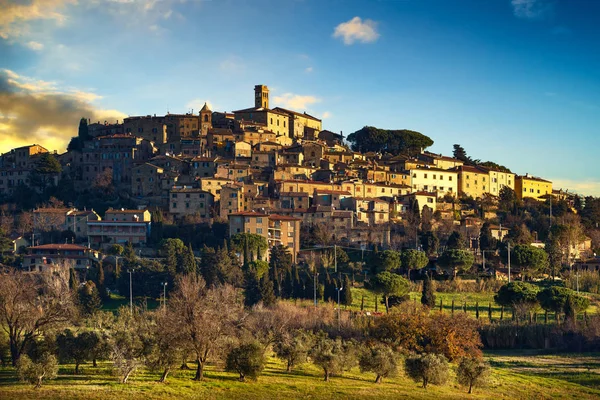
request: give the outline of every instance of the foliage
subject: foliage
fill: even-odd
[[[439,240],[435,232],[431,231],[428,231],[420,237],[421,242],[421,246],[428,256],[436,255],[439,247]]]
[[[429,352],[443,354],[448,360],[452,361],[459,358],[468,356],[480,358],[482,354],[480,349],[482,345],[479,333],[477,329],[476,321],[465,313],[446,314],[444,313],[434,313],[428,320],[426,327],[426,334],[427,340],[424,346],[425,350]]]
[[[266,239],[261,235],[249,233],[239,233],[231,236],[231,244],[233,249],[244,254],[244,264],[247,264],[255,259],[260,254],[264,254],[268,247]]]
[[[447,359],[443,355],[431,354],[425,354],[423,355],[416,355],[406,358],[405,363],[405,373],[416,382],[422,382],[423,388],[427,388],[428,384],[435,384],[440,385],[446,383],[449,371]]]
[[[243,382],[247,376],[255,381],[262,372],[264,368],[265,361],[262,347],[256,342],[251,342],[253,343],[243,344],[234,348],[228,353],[226,360],[226,370],[239,373],[239,380]]]
[[[348,136],[347,140],[352,143],[352,150],[362,152],[374,152],[410,155],[415,155],[420,153],[424,149],[431,146],[434,142],[428,137],[418,132],[407,130],[390,130],[380,129],[370,126],[366,126],[361,129],[352,133]]]
[[[419,270],[425,267],[430,262],[425,252],[413,249],[407,249],[402,251],[401,256],[401,265],[406,269],[410,275],[410,269]]]
[[[489,383],[490,369],[491,369],[489,364],[478,359],[467,357],[461,359],[456,372],[457,380],[458,383],[463,386],[468,386],[468,393],[471,394],[473,387],[484,387]]]
[[[183,272],[181,266],[181,257],[183,256],[185,248],[185,244],[179,239],[174,239],[171,238],[167,239],[163,239],[160,244],[159,251],[159,255],[165,258],[165,263],[166,267],[171,274],[179,273]]]
[[[375,382],[380,383],[385,378],[396,375],[398,370],[397,359],[392,349],[388,346],[379,344],[372,347],[367,347],[363,349],[359,356],[359,365],[361,372],[372,372],[376,374]]]
[[[485,222],[482,226],[480,232],[479,238],[480,242],[480,246],[482,250],[495,250],[498,244],[497,239],[493,237],[491,231],[489,222]]]
[[[195,380],[202,380],[205,366],[209,359],[219,354],[228,338],[231,334],[241,315],[242,308],[237,299],[237,294],[231,286],[224,285],[208,288],[201,277],[189,274],[178,278],[176,282],[176,290],[171,294],[167,308],[167,313],[176,317],[172,322],[181,333],[186,346],[193,352],[197,365]]]
[[[513,259],[515,264],[521,268],[521,274],[523,279],[527,276],[535,276],[537,272],[545,270],[548,266],[548,254],[542,249],[529,245],[518,245],[514,247],[513,253],[514,255]]]
[[[521,304],[525,303],[530,304],[535,304],[537,301],[538,288],[531,284],[523,282],[513,281],[502,286],[494,298],[495,302],[506,307],[512,307],[516,304]]]
[[[55,356],[49,353],[44,353],[38,361],[33,361],[26,355],[21,355],[16,365],[18,377],[22,380],[34,384],[36,388],[40,388],[44,380],[53,379],[55,378],[58,372],[58,364]]]
[[[311,359],[314,364],[322,368],[324,372],[324,380],[328,382],[331,375],[341,375],[345,369],[350,369],[354,364],[354,359],[351,345],[342,341],[340,338],[331,339],[325,332],[321,331],[316,334],[314,345],[309,354]]]
[[[146,316],[137,308],[132,311],[128,308],[120,307],[117,317],[112,328],[109,342],[111,354],[115,369],[118,373],[120,382],[123,384],[127,383],[131,375],[142,365],[147,349],[144,339],[142,327]]]
[[[474,256],[471,252],[467,250],[454,249],[446,250],[438,260],[441,266],[450,271],[455,279],[457,274],[460,271],[465,271],[469,270],[472,266],[474,262]]]
[[[57,335],[56,342],[59,352],[59,358],[62,363],[72,361],[75,363],[75,374],[79,374],[79,366],[87,360],[91,360],[94,355],[94,351],[98,345],[101,339],[97,333],[92,331],[84,331],[75,335],[72,330],[68,329]]]
[[[374,252],[370,258],[371,270],[373,274],[378,274],[378,273],[387,271],[389,272],[394,271],[400,268],[401,264],[401,260],[400,253],[396,251],[392,250],[386,250],[382,252]]]
[[[351,306],[353,302],[352,291],[352,286],[348,277],[348,275],[344,275],[343,283],[342,285],[343,289],[341,295],[341,304],[345,305],[346,306]]]
[[[102,307],[102,303],[99,292],[96,285],[93,281],[87,281],[79,290],[79,305],[83,315],[88,316],[92,315]]]
[[[563,312],[569,299],[571,299],[573,308],[577,312],[583,311],[589,307],[590,302],[586,297],[578,295],[572,290],[561,286],[551,286],[540,291],[537,295],[537,299],[543,309],[553,312]]]
[[[300,329],[293,330],[284,332],[276,338],[273,346],[273,350],[278,358],[286,362],[286,371],[289,372],[296,366],[306,361],[308,354],[314,343],[314,336],[311,332]]]
[[[435,307],[436,303],[435,295],[433,287],[433,283],[431,279],[427,276],[423,283],[421,299],[421,304],[430,308]]]
[[[448,248],[446,249],[456,249],[461,250],[466,248],[467,247],[467,243],[465,238],[463,234],[459,231],[453,231],[450,235],[448,239],[446,247]]]
[[[386,311],[389,312],[389,296],[402,296],[408,293],[410,289],[410,283],[400,275],[385,271],[380,273],[373,277],[370,283],[375,291],[383,295],[386,303]]]
[[[8,335],[13,366],[27,347],[37,338],[49,331],[59,328],[72,319],[75,314],[75,309],[72,296],[69,290],[67,281],[59,276],[25,274],[13,271],[13,272],[0,273],[0,318],[3,322],[2,327]]]

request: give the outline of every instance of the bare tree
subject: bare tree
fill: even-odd
[[[226,285],[207,289],[203,278],[193,275],[188,275],[178,278],[177,287],[170,299],[168,313],[177,316],[174,322],[183,336],[184,340],[195,355],[197,364],[196,374],[193,380],[202,380],[206,363],[210,357],[216,357],[227,341],[234,333],[243,311],[243,304],[238,299],[237,293],[233,287]]]
[[[73,318],[76,312],[72,296],[69,290],[68,282],[60,276],[45,274],[26,273],[15,271],[0,273],[0,324],[8,335],[11,355],[13,366],[15,366],[20,356],[32,342],[46,331],[59,328]]]

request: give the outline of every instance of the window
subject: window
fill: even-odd
[[[189,210],[190,206],[190,203],[186,202],[185,204],[187,209],[188,208]]]
[[[257,218],[257,224],[262,224],[263,222],[262,218],[258,217],[260,218]]]
[[[175,199],[177,198],[177,194],[172,194],[172,198]]]
[[[436,178],[436,174],[434,174],[433,177],[434,181]]]
[[[433,199],[431,198],[427,198],[427,202],[429,203],[433,203]]]
[[[172,204],[172,208],[177,208],[177,203],[175,202],[173,203]]]
[[[426,174],[424,174],[424,178],[427,179],[428,175]]]
[[[452,181],[452,176],[449,176],[448,179],[450,181]]]
[[[257,234],[262,234],[262,228],[257,228],[256,231]]]

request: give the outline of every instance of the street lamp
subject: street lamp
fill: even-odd
[[[314,304],[315,308],[316,308],[318,304],[317,301],[317,292],[318,278],[319,274],[316,272],[315,271],[314,278]]]
[[[338,331],[340,328],[341,323],[341,319],[340,300],[340,293],[343,289],[343,286],[342,286],[338,288],[336,287],[338,302]]]
[[[132,274],[134,271],[134,269],[130,268],[129,268],[127,272],[129,273],[130,279],[130,283],[129,287],[130,291],[130,311],[133,312],[133,305],[132,286]]]
[[[166,310],[166,288],[168,284],[168,282],[161,282],[161,284],[163,288],[163,305],[165,312]]]

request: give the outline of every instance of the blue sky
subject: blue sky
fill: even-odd
[[[421,131],[436,142],[430,150],[450,155],[453,143],[461,143],[472,157],[498,162],[521,174],[528,172],[554,181],[556,187],[568,188],[587,194],[600,195],[600,169],[594,165],[600,141],[600,51],[599,2],[588,0],[399,0],[393,1],[311,0],[146,0],[0,0],[0,122],[0,151],[33,141],[51,148],[64,149],[67,136],[75,135],[78,118],[84,114],[98,121],[132,115],[198,110],[208,100],[214,110],[227,111],[253,106],[253,85],[266,83],[271,89],[271,104],[289,107],[323,117],[324,128],[349,134],[365,125]]]

